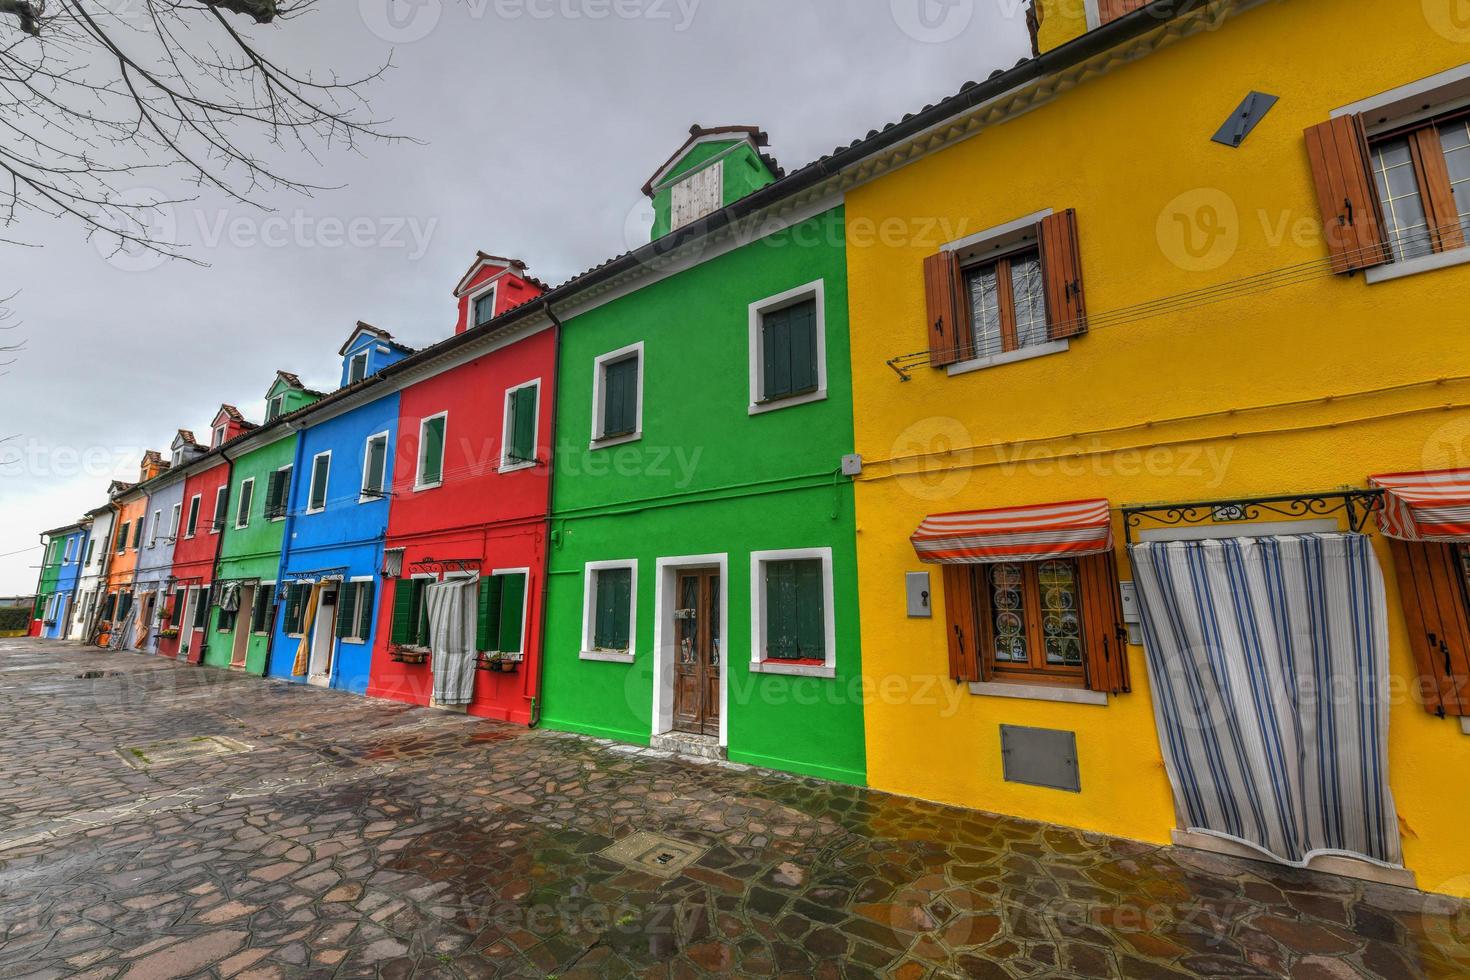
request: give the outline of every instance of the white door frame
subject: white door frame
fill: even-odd
[[[677,572],[684,569],[717,568],[720,575],[719,613],[721,646],[720,657],[720,704],[719,745],[728,747],[729,636],[728,596],[729,586],[728,553],[659,558],[655,562],[654,657],[651,735],[658,736],[673,730],[673,688],[675,676],[674,624],[673,613],[677,606],[674,595],[677,584]]]
[[[263,586],[253,584],[241,584],[239,595],[239,606],[236,612],[230,655],[228,666],[232,668],[243,668],[248,658],[248,650],[251,637],[251,625],[256,591]],[[245,601],[248,594],[249,602]]]
[[[335,628],[338,604],[341,598],[342,582],[339,578],[318,582],[320,590],[312,630],[307,673],[307,682],[312,685],[326,687],[330,686],[335,659]],[[323,614],[327,606],[324,601],[329,591],[333,593],[332,613],[329,617]]]
[[[192,625],[194,604],[197,600],[198,591],[195,587],[185,586],[185,600],[183,614],[176,623],[179,630],[179,644],[176,656],[183,659],[190,651],[194,630]]]

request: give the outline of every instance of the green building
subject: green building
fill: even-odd
[[[238,668],[259,676],[266,673],[269,641],[275,616],[275,587],[281,559],[285,514],[298,438],[294,429],[276,420],[314,402],[321,394],[305,389],[297,377],[281,371],[267,393],[267,424],[231,439],[225,451],[232,462],[228,510],[214,580],[219,587],[231,582],[239,584],[239,609],[232,614],[223,613],[218,604],[212,604],[208,624],[210,638],[203,662],[209,666]]]
[[[841,462],[853,449],[843,214],[839,199],[812,200],[804,209],[736,229],[733,206],[781,176],[758,129],[699,129],[643,189],[655,205],[654,244],[561,287],[547,298],[564,323],[559,360],[547,626],[541,720],[548,727],[856,783],[866,779],[852,488]]]

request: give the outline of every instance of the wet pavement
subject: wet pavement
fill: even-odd
[[[723,764],[689,762],[584,738],[508,726],[131,654],[22,639],[0,641],[0,978],[56,976],[142,980],[179,976],[264,977],[701,976],[707,975],[1056,977],[1458,977],[1470,974],[1470,906],[1441,897],[1131,842]]]

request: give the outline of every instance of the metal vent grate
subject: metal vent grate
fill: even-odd
[[[1077,763],[1075,732],[1006,725],[1000,725],[1004,777],[1005,781],[1080,793],[1080,775]]]

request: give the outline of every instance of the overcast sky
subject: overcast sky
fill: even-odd
[[[294,176],[340,188],[307,198],[285,192],[264,197],[273,214],[205,197],[168,215],[178,238],[208,267],[125,256],[108,259],[73,223],[38,218],[10,233],[41,248],[5,246],[4,291],[21,290],[13,304],[27,347],[0,380],[0,437],[16,435],[0,449],[0,595],[34,591],[40,554],[37,534],[104,503],[109,478],[134,479],[143,449],[166,450],[177,428],[191,428],[203,439],[218,404],[231,401],[257,422],[276,368],[297,372],[311,386],[331,388],[339,376],[338,346],[361,318],[417,347],[453,332],[453,287],[478,250],[523,258],[541,279],[555,284],[647,239],[642,184],[682,141],[690,124],[760,124],[771,136],[770,150],[789,171],[1028,54],[1021,0],[405,0],[333,0],[302,19],[260,29],[232,20],[293,66],[362,70],[392,56],[393,70],[370,90],[374,112],[417,143],[365,145],[360,153],[287,158],[283,167]],[[155,174],[151,185],[177,197]]]

